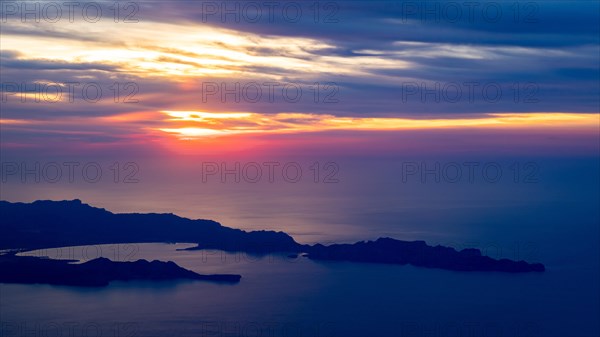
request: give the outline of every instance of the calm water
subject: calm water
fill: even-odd
[[[242,183],[200,182],[197,163],[176,174],[164,174],[165,168],[145,166],[139,184],[3,184],[2,197],[12,201],[79,199],[114,212],[172,212],[185,217],[216,219],[226,226],[247,229],[277,229],[291,234],[300,242],[346,242],[387,236],[408,240],[419,239],[456,248],[476,247],[491,257],[543,262],[548,270],[542,274],[462,273],[405,266],[318,262],[274,256],[262,258],[216,252],[187,252],[175,250],[186,245],[147,244],[91,246],[43,252],[53,258],[93,258],[101,255],[116,260],[152,259],[169,260],[200,273],[239,273],[244,277],[238,285],[222,285],[203,282],[116,282],[101,290],[37,285],[0,285],[0,306],[1,336],[400,336],[600,336],[599,258],[600,189],[598,158],[538,159],[539,179],[534,183],[515,182],[510,165],[528,162],[531,158],[508,158],[501,162],[505,174],[499,183],[490,183],[478,178],[474,183],[422,182],[415,178],[403,183],[399,160],[351,162],[340,161],[339,184],[314,184],[308,174],[302,183]],[[492,158],[480,158],[481,162],[496,161]]]
[[[119,261],[146,259],[172,260],[184,267],[200,273],[238,273],[244,275],[240,284],[224,285],[202,282],[115,282],[103,289],[90,289],[36,285],[1,285],[2,336],[104,336],[597,336],[599,311],[598,290],[598,266],[575,263],[569,266],[558,264],[547,265],[547,272],[540,274],[463,273],[413,267],[366,264],[313,262],[305,258],[292,259],[275,255],[259,258],[242,254],[229,254],[217,251],[176,251],[190,244],[129,244],[63,248],[34,252],[29,255],[46,255],[52,258],[90,259],[101,255]]]

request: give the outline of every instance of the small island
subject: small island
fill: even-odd
[[[542,272],[546,270],[542,263],[528,263],[524,261],[514,261],[506,259],[497,260],[481,254],[479,249],[466,249],[458,251],[451,247],[437,246],[429,246],[423,241],[402,241],[389,238],[381,238],[375,241],[361,242],[353,244],[345,244],[325,246],[321,245],[311,246],[308,250],[307,257],[314,260],[346,261],[352,262],[397,264],[404,265],[408,264],[416,266],[431,268],[437,268],[456,271],[492,271],[516,273],[525,272]]]
[[[74,264],[69,260],[53,260],[45,258],[17,256],[13,253],[0,255],[0,270],[7,271],[0,273],[0,283],[41,284],[89,287],[103,287],[114,281],[128,281],[141,280],[158,281],[181,280],[198,280],[225,283],[239,283],[241,275],[224,274],[204,275],[182,268],[173,262],[152,261],[140,260],[133,262],[115,262],[105,258],[99,258],[80,264]]]

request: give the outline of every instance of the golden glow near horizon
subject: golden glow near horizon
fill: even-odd
[[[194,138],[208,136],[222,136],[245,133],[261,134],[272,133],[295,133],[343,130],[371,131],[455,128],[518,128],[522,127],[533,128],[564,128],[583,127],[598,128],[600,121],[600,114],[568,113],[494,113],[472,118],[433,118],[429,119],[382,117],[344,117],[327,114],[290,113],[265,114],[248,112],[168,111],[159,112],[140,112],[128,113],[106,117],[72,117],[61,120],[7,119],[0,119],[0,124],[7,126],[79,125],[84,120],[93,120],[95,125],[128,123],[141,125],[148,120],[163,127],[145,128],[151,130],[157,130],[185,138]]]
[[[598,130],[600,123],[600,114],[564,113],[506,113],[488,114],[483,117],[447,119],[438,118],[426,119],[383,117],[366,118],[356,117],[344,117],[325,114],[290,113],[266,114],[246,112],[166,111],[159,112],[137,112],[111,116],[90,118],[82,117],[73,117],[60,120],[0,119],[0,123],[6,131],[7,129],[46,130],[48,126],[59,127],[56,133],[102,134],[99,130],[84,130],[74,131],[69,128],[86,123],[97,126],[103,125],[108,126],[114,125],[125,130],[131,125],[137,127],[139,135],[165,136],[171,138],[186,140],[221,137],[244,134],[260,135],[273,134],[292,134],[329,131],[386,131],[483,128],[494,129],[563,129],[586,128],[592,130]]]
[[[169,117],[168,122],[180,125],[179,127],[159,128],[158,130],[179,136],[181,138],[195,138],[209,136],[229,135],[244,133],[289,133],[312,132],[335,130],[358,130],[362,131],[455,128],[479,127],[483,128],[496,127],[514,128],[525,127],[596,127],[600,121],[600,114],[544,113],[507,113],[489,114],[484,118],[437,119],[420,119],[381,117],[376,118],[340,117],[329,115],[294,113],[265,114],[253,113],[214,113],[187,111],[162,111]]]

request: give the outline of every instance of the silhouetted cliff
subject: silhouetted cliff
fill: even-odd
[[[119,243],[182,242],[191,242],[200,244],[203,248],[212,248],[233,251],[242,251],[260,253],[268,253],[276,251],[296,251],[300,245],[284,232],[265,231],[248,232],[222,226],[213,220],[192,220],[171,214],[114,214],[101,208],[96,208],[83,203],[79,200],[71,201],[36,201],[32,203],[12,203],[0,200],[0,249],[32,249],[97,244]]]
[[[544,265],[537,263],[531,264],[524,261],[496,260],[483,255],[476,249],[467,249],[460,251],[448,247],[436,246],[429,246],[423,241],[408,242],[387,238],[382,238],[375,241],[325,246],[319,244],[311,246],[298,244],[292,237],[283,232],[265,231],[256,231],[248,232],[223,226],[211,220],[191,220],[171,214],[114,214],[103,209],[92,207],[78,200],[68,201],[37,201],[29,204],[0,201],[0,249],[32,249],[96,244],[160,242],[193,242],[199,245],[189,250],[206,249],[216,249],[228,251],[240,251],[255,254],[265,254],[278,252],[293,253],[307,253],[309,258],[316,260],[330,260],[373,263],[404,264],[461,271],[490,271],[517,272],[544,271]]]

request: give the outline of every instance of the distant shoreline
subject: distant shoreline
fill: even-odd
[[[380,238],[374,241],[363,241],[352,244],[337,244],[325,246],[320,244],[310,245],[299,244],[289,235],[283,232],[267,231],[245,231],[224,226],[212,220],[193,220],[170,214],[142,213],[117,214],[85,204],[78,200],[66,201],[36,201],[32,203],[13,203],[0,200],[0,212],[2,219],[0,226],[0,250],[15,249],[32,250],[104,244],[163,243],[188,242],[197,245],[184,250],[220,250],[228,252],[243,252],[255,255],[278,253],[293,255],[304,254],[310,259],[318,261],[338,261],[392,264],[461,271],[493,271],[514,273],[546,271],[543,264],[505,259],[498,260],[482,255],[479,249],[466,249],[459,251],[449,247],[427,245],[424,241],[403,241],[390,238]]]

